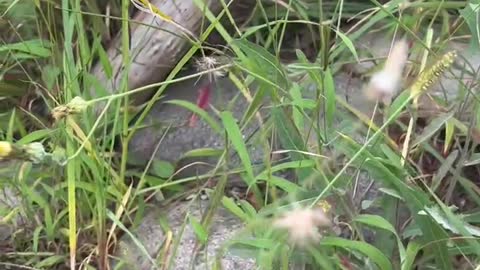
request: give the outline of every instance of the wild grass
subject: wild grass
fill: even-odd
[[[122,69],[128,71],[132,61],[130,31],[135,22],[130,17],[133,4],[158,17],[170,20],[161,10],[148,8],[148,1],[31,1],[0,1],[0,141],[0,186],[10,200],[0,204],[0,246],[0,268],[15,267],[19,269],[107,269],[112,261],[122,262],[113,254],[121,235],[128,237],[152,265],[160,269],[175,269],[174,260],[184,228],[191,225],[196,235],[198,248],[207,244],[216,210],[223,206],[244,223],[244,229],[219,249],[217,260],[227,251],[239,252],[255,258],[262,269],[291,269],[292,265],[315,269],[478,269],[480,252],[479,235],[479,133],[478,70],[472,69],[462,57],[445,49],[454,40],[469,40],[472,51],[480,48],[478,29],[480,4],[476,1],[308,1],[257,1],[252,15],[240,26],[227,9],[215,15],[198,0],[193,1],[204,13],[206,26],[198,37],[183,31],[191,47],[162,83],[128,89],[128,76],[123,76],[117,93],[91,99],[87,89],[94,87],[105,93],[92,74],[93,65],[100,62],[109,77],[114,75],[105,49],[117,31],[121,39]],[[239,120],[228,109],[211,116],[195,104],[180,100],[169,101],[195,113],[225,139],[224,149],[202,149],[190,154],[220,157],[210,173],[178,179],[171,164],[149,158],[146,166],[132,170],[129,165],[129,143],[154,105],[172,84],[217,71],[226,73],[250,104]],[[412,42],[410,62],[403,76],[407,84],[389,106],[376,105],[374,112],[384,118],[366,114],[343,99],[336,84],[337,76],[346,76],[345,67],[360,62],[374,61],[378,68],[385,60],[373,58],[359,46],[362,37],[377,30],[391,40],[404,36]],[[166,207],[190,192],[190,182],[205,187],[213,177],[219,181],[212,190],[208,209],[200,219],[188,214],[176,235],[165,221],[161,221],[167,238],[157,254],[152,254],[132,231],[142,220],[151,198],[160,195]],[[207,38],[215,30],[227,44],[221,50],[222,61],[190,76],[180,78],[178,73],[196,57],[208,57]],[[261,166],[254,166],[243,131],[252,122],[258,122],[258,137],[265,150]],[[232,175],[240,175],[252,199],[236,201],[225,194]],[[271,225],[293,216],[301,219],[304,235],[313,237],[299,246],[291,242],[298,230],[291,222],[283,222],[283,231]],[[432,86],[445,76],[458,80],[458,88],[434,97],[430,92]],[[296,30],[310,36],[312,53],[307,54],[292,42]],[[158,88],[149,101],[138,107],[131,106],[133,94]],[[421,101],[426,96],[435,102],[437,112],[424,116]],[[375,195],[370,197],[371,184],[359,190],[360,175],[369,175]],[[319,233],[316,226],[327,219],[333,223]],[[294,171],[293,179],[287,179],[277,172]],[[241,161],[232,169],[231,152]],[[272,153],[285,155],[287,159],[275,160]],[[308,210],[322,208],[321,214]],[[221,0],[224,8],[232,3]],[[53,120],[50,112],[60,113]]]

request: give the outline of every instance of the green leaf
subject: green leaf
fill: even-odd
[[[257,177],[259,179],[266,179],[271,173],[283,170],[292,169],[306,168],[310,168],[315,166],[315,162],[314,160],[306,159],[302,159],[304,160],[291,161],[282,163],[271,167],[261,172]]]
[[[30,133],[25,136],[21,139],[16,142],[19,144],[26,144],[41,140],[50,136],[52,136],[52,132],[53,133],[57,130],[47,129],[43,129],[41,130],[37,130]]]
[[[334,81],[333,76],[330,69],[327,69],[324,74],[324,86],[323,84],[324,90],[325,99],[326,115],[327,127],[331,128],[333,123],[336,107],[336,94]]]
[[[442,163],[442,164],[435,174],[432,179],[432,190],[435,190],[434,191],[438,188],[441,183],[441,181],[447,174],[452,167],[454,163],[458,156],[459,151],[457,150],[453,150],[449,155]]]
[[[412,143],[412,147],[414,147],[426,141],[427,140],[442,128],[445,123],[453,116],[453,112],[446,114],[444,114],[434,119],[431,123],[426,126],[420,136]]]
[[[189,216],[190,225],[191,225],[194,232],[197,237],[202,244],[206,244],[208,239],[208,234],[204,227],[192,216]]]
[[[445,139],[443,152],[446,153],[452,144],[453,137],[455,129],[455,125],[453,121],[449,120],[445,123]]]
[[[228,111],[224,111],[220,115],[229,139],[231,142],[241,160],[246,172],[249,185],[253,185],[255,182],[251,161],[240,130],[232,113]]]
[[[409,99],[410,95],[410,92],[408,91],[402,91],[399,96],[395,98],[391,105],[387,108],[387,117],[390,118],[393,116],[394,112],[396,112],[402,105],[405,101]]]
[[[224,196],[222,199],[222,203],[225,208],[245,222],[250,220],[249,216],[238,206],[232,198],[226,197]]]
[[[4,52],[7,51],[13,53],[14,55],[18,53],[25,53],[32,56],[39,57],[51,57],[51,49],[50,51],[51,44],[48,40],[33,39],[35,40],[30,40],[17,43],[7,44],[0,47],[0,52]]]
[[[359,60],[358,55],[356,51],[355,47],[352,41],[350,38],[341,32],[334,29],[333,29],[338,35],[341,38],[343,42],[350,51],[355,58],[358,64]]]
[[[47,89],[51,90],[53,87],[57,79],[61,72],[61,71],[58,67],[50,65],[49,65],[42,67],[42,72],[41,76],[43,81],[44,82]]]
[[[109,59],[108,55],[102,45],[100,41],[101,40],[97,38],[96,40],[95,38],[94,49],[95,47],[99,57],[99,59],[104,71],[107,78],[107,79],[111,79],[113,75],[113,71],[112,66]]]
[[[55,268],[56,265],[61,263],[66,259],[65,256],[61,255],[53,255],[39,262],[35,265],[36,268],[43,269],[41,268],[51,269]]]
[[[152,174],[161,178],[168,178],[173,174],[175,170],[174,166],[170,163],[166,161],[160,160],[153,160],[152,164],[151,171]]]
[[[187,152],[181,157],[183,158],[202,157],[216,157],[220,156],[223,152],[223,150],[216,149],[212,148],[199,148]]]
[[[248,202],[244,200],[240,200],[240,204],[243,209],[244,213],[245,213],[250,216],[251,219],[255,218],[257,214],[257,212],[255,208]]]
[[[459,11],[461,15],[467,24],[469,28],[470,32],[472,36],[470,40],[470,50],[473,52],[480,50],[480,0],[470,0],[466,7],[462,10]]]
[[[278,58],[271,54],[263,47],[244,39],[238,39],[233,41],[231,45],[239,48],[245,53],[245,57],[240,58],[242,62],[248,70],[282,88],[283,88],[287,85],[288,81],[286,78],[285,72]]]
[[[421,244],[414,240],[409,242],[406,250],[406,254],[404,263],[402,265],[401,269],[404,270],[411,270],[413,265],[415,261],[415,259],[418,253],[421,249]]]
[[[290,94],[293,100],[293,104],[292,113],[293,120],[297,128],[297,129],[302,130],[304,127],[303,111],[302,107],[303,100],[300,86],[296,83],[295,82],[290,90]]]
[[[437,206],[432,207],[425,207],[425,211],[421,211],[420,214],[426,215],[427,213],[439,224],[446,229],[456,234],[461,234],[458,228],[459,228],[458,224],[462,224],[461,225],[462,230],[466,230],[471,235],[479,237],[480,235],[480,228],[469,224],[460,219],[460,217],[452,216],[454,217],[450,218]]]
[[[276,107],[272,109],[272,114],[275,127],[282,147],[287,150],[292,150],[307,151],[302,137],[299,131],[291,119],[282,107]],[[312,172],[312,168],[298,168],[297,172],[299,179],[307,179]],[[305,155],[297,152],[290,152],[289,155],[292,160],[296,161],[305,160]]]
[[[364,214],[365,215],[360,215],[355,218],[354,221],[366,224],[370,226],[380,228],[388,231],[395,235],[396,238],[400,256],[401,261],[402,263],[405,258],[405,252],[406,254],[405,248],[400,237],[397,233],[395,229],[387,220],[380,216],[376,215],[372,215]]]
[[[340,247],[346,249],[354,250],[364,254],[376,264],[378,265],[379,269],[386,270],[392,270],[393,268],[391,263],[387,256],[380,251],[380,250],[373,246],[367,243],[359,241],[355,241],[341,238],[337,237],[326,237],[321,240],[320,245],[323,246],[327,246]]]
[[[299,191],[303,189],[302,187],[293,182],[280,177],[275,176],[271,176],[269,180],[268,181],[269,184],[272,185],[276,186],[290,194],[295,194],[299,192]]]

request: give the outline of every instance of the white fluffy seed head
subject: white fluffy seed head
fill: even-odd
[[[306,208],[308,209],[297,209],[290,211],[273,222],[274,227],[287,230],[291,244],[300,246],[304,246],[310,243],[314,243],[319,241],[321,237],[319,230],[319,227],[329,227],[333,225],[323,210],[318,208],[312,209]]]
[[[367,98],[374,100],[379,100],[386,104],[390,104],[391,100],[398,92],[401,85],[403,71],[408,59],[408,44],[405,39],[396,42],[393,47],[388,57],[382,70],[374,74],[371,79],[365,90]]]

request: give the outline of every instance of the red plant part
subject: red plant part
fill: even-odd
[[[412,49],[414,44],[414,41],[412,40],[411,39],[408,43],[409,50],[410,49]]]
[[[207,84],[199,89],[198,92],[196,105],[201,109],[205,110],[209,105],[210,103],[211,87],[211,83],[207,83]],[[194,112],[190,118],[189,123],[190,128],[191,127],[195,127],[198,117]]]
[[[353,270],[353,266],[352,265],[349,261],[349,259],[345,256],[341,256],[340,259],[340,261],[342,265],[345,269],[352,270]]]

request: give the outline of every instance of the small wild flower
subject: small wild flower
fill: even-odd
[[[387,105],[391,102],[392,98],[396,95],[401,85],[403,71],[408,59],[408,45],[407,40],[403,39],[396,42],[393,47],[386,61],[382,70],[374,74],[371,79],[365,90],[366,97],[376,101],[378,100]]]
[[[0,141],[0,160],[1,160],[5,159],[11,155],[13,151],[13,146],[11,143],[4,141]]]
[[[289,235],[289,238],[292,244],[302,246],[312,243],[319,242],[321,235],[319,228],[332,227],[332,222],[327,216],[322,208],[308,208],[306,209],[295,209],[290,211],[283,216],[274,221],[273,226],[280,229],[286,229]]]

